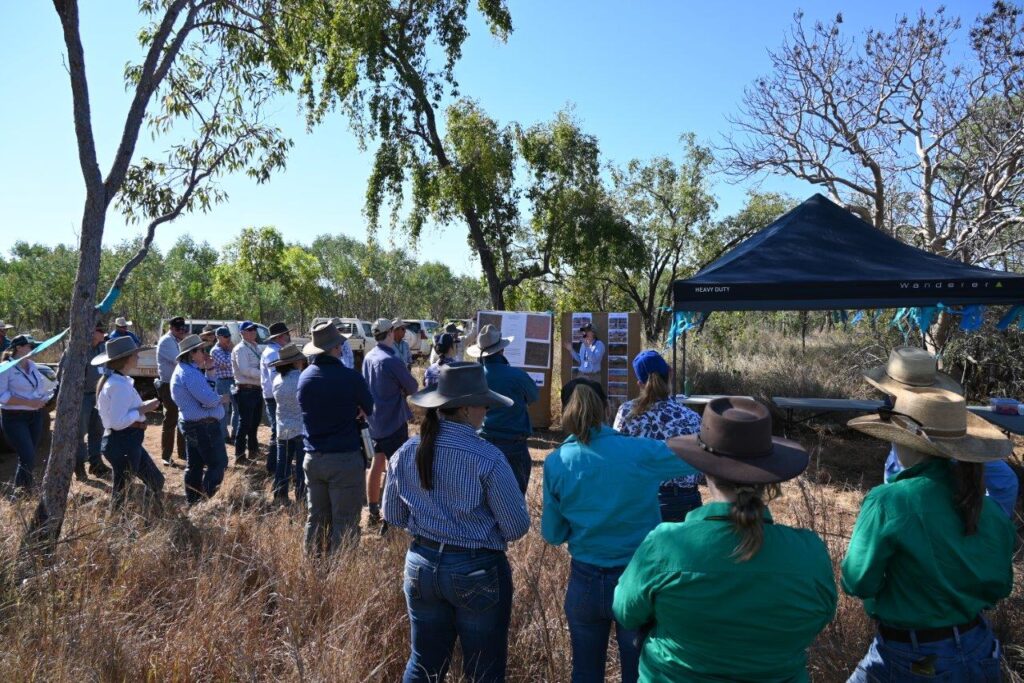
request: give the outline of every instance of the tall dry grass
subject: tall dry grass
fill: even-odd
[[[384,537],[365,535],[359,547],[327,560],[312,560],[302,555],[302,509],[280,510],[267,505],[261,479],[238,476],[213,500],[184,515],[171,513],[164,517],[109,513],[105,496],[75,495],[65,538],[52,563],[21,584],[15,583],[13,569],[16,538],[30,509],[26,503],[0,508],[5,540],[0,553],[4,570],[0,595],[0,681],[226,681],[249,680],[320,681],[392,681],[400,679],[408,651],[408,625],[401,588],[407,537],[397,530]],[[535,528],[510,550],[516,590],[510,638],[509,681],[564,681],[569,679],[570,651],[562,604],[569,562],[564,549],[547,546],[539,537],[539,480],[533,477],[529,500]],[[826,541],[838,567],[862,493],[814,481],[814,474],[787,485],[773,508],[779,521],[815,529]],[[843,596],[835,619],[810,649],[810,669],[815,681],[843,681],[867,647],[872,629],[858,602]],[[1008,680],[1020,681],[1024,665],[1018,645],[1024,642],[1024,594],[1018,561],[1018,584],[1013,596],[998,607],[993,619],[1006,644]],[[610,654],[610,680],[617,678],[614,653]]]

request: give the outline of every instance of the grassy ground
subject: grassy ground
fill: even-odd
[[[137,498],[125,514],[110,513],[108,481],[74,482],[64,538],[54,562],[21,585],[12,580],[12,564],[21,530],[32,510],[30,501],[0,504],[0,680],[11,681],[198,681],[272,680],[305,681],[398,681],[408,652],[408,628],[400,581],[408,538],[399,530],[382,537],[366,533],[357,549],[326,561],[307,560],[302,554],[303,509],[271,507],[268,481],[255,470],[231,469],[217,498],[188,510],[183,506],[182,468],[165,468],[172,503],[163,518],[143,515]],[[565,681],[569,679],[569,639],[562,606],[569,561],[564,548],[549,547],[539,536],[541,461],[561,437],[546,431],[530,442],[535,468],[528,497],[534,528],[509,550],[516,589],[510,638],[509,681]],[[841,560],[863,493],[880,482],[885,445],[857,436],[833,423],[820,423],[792,434],[812,450],[812,465],[803,477],[784,486],[784,497],[772,505],[779,521],[815,529],[826,541],[836,564]],[[841,596],[837,617],[810,649],[810,668],[814,681],[843,681],[866,649],[873,630],[858,601]],[[1014,593],[992,615],[1006,647],[1007,680],[1024,681],[1024,564],[1018,556]],[[801,382],[784,359],[767,356],[743,361],[743,382],[725,386],[737,393],[759,381],[759,372],[777,373],[778,381]],[[850,359],[822,350],[819,361],[825,374]],[[729,377],[731,368],[700,368],[709,392],[711,377]],[[13,455],[0,454],[0,477],[11,477]],[[146,441],[151,453],[158,453],[159,428],[150,426]],[[614,653],[609,661],[610,681],[618,677]],[[837,382],[834,393],[848,388]]]

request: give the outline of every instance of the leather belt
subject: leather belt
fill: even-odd
[[[262,387],[260,385],[252,384],[246,384],[236,383],[236,387],[240,390],[262,390]]]
[[[196,420],[183,421],[186,423],[184,424],[212,424],[210,423],[218,424],[221,422],[218,418],[208,417],[207,418],[203,418]]]
[[[439,543],[417,535],[414,539],[415,543],[424,547],[441,552],[467,553],[484,551],[491,552],[499,552],[491,549],[483,548],[468,548],[446,543]]]
[[[913,643],[915,638],[918,643],[924,643],[935,642],[954,638],[957,630],[961,635],[983,623],[982,617],[979,615],[970,621],[960,625],[936,628],[920,629],[901,629],[879,624],[878,629],[879,634],[886,640],[904,643]]]

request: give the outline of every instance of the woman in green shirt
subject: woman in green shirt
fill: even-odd
[[[894,407],[880,409],[879,414],[853,419],[848,426],[893,444],[904,470],[887,483],[872,489],[864,499],[842,568],[842,586],[848,594],[864,599],[865,611],[878,622],[878,632],[867,653],[849,680],[856,683],[879,680],[921,680],[922,675],[952,681],[1000,681],[1000,647],[982,613],[1011,592],[1014,528],[995,502],[984,494],[983,463],[1007,457],[1013,448],[997,427],[970,413],[962,396],[937,388],[896,389]]]
[[[615,616],[626,628],[647,630],[640,663],[641,681],[807,681],[806,649],[834,615],[837,597],[831,561],[823,542],[813,531],[774,524],[766,503],[779,494],[779,483],[799,475],[809,463],[806,451],[797,443],[772,436],[771,416],[763,405],[749,398],[718,398],[707,404],[699,433],[672,439],[667,444],[684,460],[706,474],[711,502],[690,512],[683,523],[659,524],[638,548],[616,588],[613,607]]]

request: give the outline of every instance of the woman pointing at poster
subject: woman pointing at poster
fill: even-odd
[[[600,374],[602,365],[602,361],[605,351],[605,346],[597,337],[592,323],[586,323],[578,329],[581,337],[579,352],[575,350],[571,341],[565,341],[564,347],[572,356],[578,367],[573,367],[573,377],[582,376],[600,382]]]

